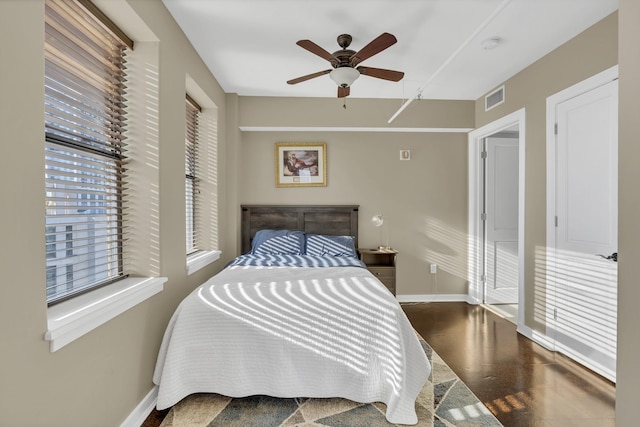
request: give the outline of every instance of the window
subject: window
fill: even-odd
[[[186,102],[185,162],[185,180],[186,202],[186,254],[190,255],[201,249],[199,242],[198,223],[197,215],[200,213],[198,208],[199,196],[199,180],[198,176],[199,172],[198,161],[198,134],[199,118],[201,109],[197,103],[187,95]]]
[[[218,247],[218,209],[217,164],[218,110],[215,104],[193,79],[187,74],[185,84],[187,93],[186,100],[185,160],[186,220],[186,272],[190,275],[219,259],[221,253]]]
[[[45,125],[46,241],[47,275],[46,288],[47,300],[50,305],[99,286],[110,283],[125,276],[123,262],[124,172],[125,161],[126,95],[125,57],[133,43],[88,0],[69,1],[47,0],[45,16]]]

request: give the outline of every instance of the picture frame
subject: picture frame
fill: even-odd
[[[293,143],[277,142],[275,145],[275,173],[276,187],[314,187],[327,185],[327,180],[326,143]]]

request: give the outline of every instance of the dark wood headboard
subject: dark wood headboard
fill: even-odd
[[[304,231],[310,233],[332,235],[346,235],[354,237],[356,248],[358,247],[358,205],[241,205],[241,248],[242,254],[249,252],[251,248],[251,242],[256,232],[262,229],[283,229]]]

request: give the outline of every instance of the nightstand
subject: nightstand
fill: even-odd
[[[376,249],[358,248],[360,258],[366,265],[368,270],[382,282],[395,297],[396,291],[396,258],[398,251],[391,249],[382,250]]]

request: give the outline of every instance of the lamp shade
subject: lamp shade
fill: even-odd
[[[353,68],[347,66],[345,67],[340,67],[336,68],[329,73],[330,77],[338,86],[343,87],[348,87],[360,76],[360,72]]]
[[[390,249],[388,241],[388,225],[385,224],[384,218],[382,214],[377,214],[372,217],[371,221],[374,226],[380,228],[380,236],[383,243],[377,248],[380,250],[386,250]]]
[[[373,216],[371,220],[375,227],[380,227],[383,225],[384,221],[383,215],[382,214],[378,214],[378,215]]]

